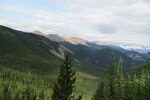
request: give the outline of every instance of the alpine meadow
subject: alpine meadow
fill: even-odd
[[[109,0],[37,0],[1,0],[0,7],[0,100],[150,100],[150,24],[150,2],[147,0],[117,0],[115,1]]]

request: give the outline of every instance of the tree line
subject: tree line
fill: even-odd
[[[55,79],[56,78],[48,75],[37,75],[30,73],[30,71],[27,73],[11,70],[13,69],[6,68],[2,66],[0,66],[0,100],[82,100],[82,95],[84,96],[84,94],[76,95],[75,95],[74,91],[75,87],[76,78],[75,76],[76,72],[71,62],[69,55],[65,55],[65,58],[60,66],[59,74],[56,81]],[[92,100],[150,100],[150,79],[149,75],[144,72],[144,69],[140,76],[132,75],[134,74],[128,74],[125,78],[122,70],[123,66],[122,64],[123,60],[122,61],[121,57],[117,65],[115,62],[115,58],[113,55],[108,66],[106,74],[104,80],[100,82],[96,91],[93,95]],[[146,65],[149,66],[149,64]],[[52,88],[52,90],[49,89]]]
[[[3,67],[5,66],[0,66],[0,100],[80,100],[82,99],[82,95],[77,96],[73,95],[74,88],[75,86],[76,78],[75,76],[76,72],[72,65],[69,55],[65,55],[65,59],[60,67],[60,70],[59,75],[57,81],[56,81],[54,77],[50,77],[49,75],[35,75],[29,72],[27,73],[15,71],[9,68]],[[53,91],[50,90],[50,88],[53,88]]]
[[[93,96],[92,100],[150,100],[150,79],[149,74],[146,74],[143,69],[143,71],[141,75],[140,76],[136,76],[136,74],[131,74],[133,75],[127,74],[126,79],[123,75],[122,66],[123,68],[122,61],[123,61],[120,57],[120,59],[117,65],[116,66],[114,55],[111,59],[110,63],[108,67],[106,75],[105,80],[100,82],[96,91]],[[149,64],[146,65],[149,66]]]

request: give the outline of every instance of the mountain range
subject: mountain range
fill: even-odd
[[[123,48],[130,51],[136,51],[140,53],[146,53],[150,51],[150,46],[148,46],[137,44],[131,44],[133,43],[129,44],[117,43],[113,43],[115,44],[122,48]]]
[[[49,35],[44,35],[44,36],[52,41],[62,44],[62,45],[71,50],[79,55],[80,55],[87,61],[95,65],[100,66],[106,67],[109,61],[107,60],[109,59],[111,54],[114,53],[116,54],[116,58],[118,61],[119,57],[122,57],[124,60],[124,66],[127,67],[134,66],[142,64],[146,61],[148,60],[148,56],[145,55],[135,51],[130,51],[126,49],[122,48],[119,46],[114,45],[110,43],[98,41],[90,41],[75,37],[68,37],[60,36],[56,34],[47,34]]]
[[[86,62],[82,56],[77,54],[73,51],[67,48],[61,44],[56,42],[54,42],[43,36],[35,34],[19,31],[3,26],[0,26],[0,65],[6,66],[7,67],[12,68],[16,70],[26,71],[31,70],[32,72],[39,73],[53,73],[58,72],[58,70],[62,60],[63,60],[64,53],[68,53],[72,58],[72,61],[75,68],[80,72],[88,73],[94,75],[100,75],[99,72],[99,71],[104,72],[100,70],[102,69],[101,68],[88,62]]]
[[[75,74],[77,80],[75,86],[75,95],[84,94],[83,100],[90,100],[94,93],[97,86],[100,81],[105,80],[106,70],[111,58],[112,54],[115,54],[116,65],[121,56],[123,63],[124,75],[126,79],[126,73],[131,73],[133,76],[135,72],[139,76],[144,68],[146,73],[150,73],[149,65],[144,63],[147,62],[149,55],[140,53],[135,51],[130,51],[109,43],[96,41],[90,41],[82,39],[75,37],[68,37],[60,36],[55,34],[47,35],[39,31],[29,32],[25,32],[12,29],[5,26],[0,26],[0,71],[1,77],[0,82],[2,87],[4,83],[10,83],[10,86],[6,85],[7,88],[11,86],[15,87],[17,86],[17,90],[23,91],[26,89],[25,86],[29,87],[30,83],[30,87],[34,88],[34,91],[42,91],[41,93],[48,93],[47,95],[51,95],[55,83],[58,76],[59,71],[59,67],[62,63],[65,53],[69,54],[71,58],[73,67],[76,71],[76,76]],[[47,89],[49,92],[43,92],[43,89]],[[12,93],[18,93],[14,89]],[[19,84],[18,86],[13,84]],[[33,91],[30,92],[33,93]]]
[[[89,41],[75,37],[68,37],[60,36],[55,34],[49,35],[45,35],[41,32],[37,31],[31,32],[24,32],[15,30],[4,26],[0,26],[0,64],[17,70],[22,70],[26,71],[30,69],[34,72],[43,73],[47,73],[51,72],[52,73],[57,71],[61,61],[63,60],[63,56],[65,53],[69,53],[72,58],[73,63],[76,69],[80,72],[87,73],[93,75],[99,75],[104,72],[102,71],[108,66],[109,60],[110,58],[113,53],[115,54],[116,61],[118,61],[120,57],[124,60],[123,61],[124,68],[130,68],[131,66],[135,66],[143,64],[147,61],[148,57],[140,53],[133,51],[129,51],[120,47],[108,43],[96,41],[89,42]]]

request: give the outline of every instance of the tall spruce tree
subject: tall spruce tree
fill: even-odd
[[[99,83],[101,84],[99,84],[97,89],[94,95],[93,96],[92,100],[100,100],[104,99],[105,95],[105,89],[104,91],[105,86],[103,81],[101,82]]]
[[[136,94],[136,100],[142,100],[143,98],[144,91],[143,90],[141,82],[141,77],[139,77],[136,88],[137,88],[136,92],[135,96]]]
[[[131,100],[135,100],[136,99],[137,87],[137,77],[135,73],[134,75],[131,79],[131,88],[130,86],[131,90],[131,94],[130,92],[131,98]]]
[[[127,77],[124,83],[124,95],[123,100],[131,100],[131,96],[132,90],[131,89],[131,85],[129,84],[131,84],[130,80],[131,82],[131,78],[129,74],[127,74]]]
[[[122,65],[122,58],[120,58],[118,65],[117,71],[116,82],[116,86],[117,98],[120,100],[124,99],[123,98],[123,78]]]
[[[114,67],[116,67],[114,54],[112,54],[112,55],[109,66],[108,67],[106,77],[107,87],[106,85],[107,88],[108,96],[110,99],[114,99],[115,97],[115,84],[116,70],[115,72],[116,68]]]
[[[55,82],[54,90],[53,88],[52,100],[72,100],[74,99],[74,95],[72,95],[73,90],[74,88],[74,84],[76,80],[75,76],[74,76],[76,72],[77,71],[73,70],[71,62],[71,58],[70,60],[69,55],[65,55],[65,59],[60,67],[60,70],[58,78],[56,84]]]
[[[144,99],[142,100],[150,100],[150,77],[148,76],[146,76],[144,84],[144,89],[145,93],[144,91],[145,95],[144,93]]]

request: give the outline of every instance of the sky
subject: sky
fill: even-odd
[[[38,30],[45,34],[56,34],[64,36],[77,37],[89,40],[90,41],[96,40],[117,43],[124,43],[126,44],[131,43],[143,45],[150,46],[150,0],[0,0],[0,24],[19,30],[28,32],[32,32]]]

